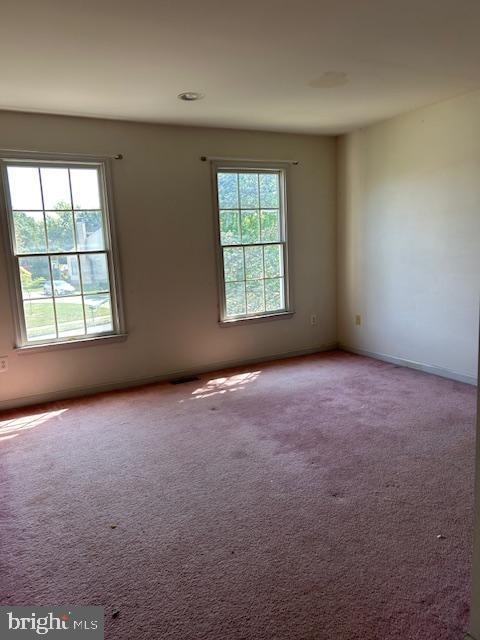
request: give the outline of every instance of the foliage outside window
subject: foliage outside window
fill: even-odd
[[[53,343],[118,333],[119,325],[115,291],[103,163],[62,164],[54,162],[11,161],[5,160],[2,164],[11,242],[11,252],[17,285],[20,328],[18,342],[22,345]]]
[[[288,309],[288,302],[284,189],[284,172],[280,169],[220,168],[216,168],[216,186],[221,265],[221,288],[222,298],[221,319],[226,321],[285,313]]]

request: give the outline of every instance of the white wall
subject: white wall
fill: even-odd
[[[334,138],[238,131],[160,126],[120,122],[3,112],[0,116],[0,147],[93,154],[124,153],[124,160],[113,163],[116,216],[123,281],[128,340],[122,343],[21,355],[13,349],[14,335],[2,243],[0,247],[0,354],[9,356],[9,372],[0,375],[0,409],[42,398],[54,391],[69,394],[72,390],[152,378],[180,371],[211,368],[217,365],[330,346],[336,343],[335,296],[335,142]],[[226,156],[300,160],[300,165],[292,169],[289,187],[290,201],[292,286],[296,313],[293,318],[225,328],[217,324],[217,295],[210,168],[198,158],[205,154]],[[310,326],[310,313],[318,313],[318,326]]]
[[[480,93],[478,92],[434,105],[353,133],[339,140],[338,281],[338,317],[339,343],[353,348],[417,362],[474,382],[477,372],[477,335],[480,280]],[[355,326],[355,314],[362,314],[362,326]]]
[[[469,627],[469,631],[471,635],[467,635],[465,639],[480,640],[480,413],[478,409],[480,406],[480,387],[477,387],[477,409],[476,434],[476,446],[475,459],[476,463],[475,480],[474,532],[474,541],[472,571],[472,590],[470,614]]]

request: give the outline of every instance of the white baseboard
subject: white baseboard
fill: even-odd
[[[386,354],[369,351],[353,347],[340,343],[338,348],[344,351],[377,359],[390,363],[405,367],[411,368],[435,375],[476,386],[477,384],[477,377],[462,374],[455,371],[432,365],[422,363]]]
[[[9,400],[0,401],[0,411],[9,409],[85,396],[116,390],[131,388],[154,383],[163,382],[173,379],[196,375],[205,374],[220,370],[237,367],[248,366],[267,362],[334,350],[338,347],[337,343],[330,344],[287,352],[271,354],[256,358],[215,362],[207,365],[181,370],[172,371],[152,377],[140,379],[127,379],[104,384],[85,387],[79,387],[64,389],[56,391],[14,398]]]

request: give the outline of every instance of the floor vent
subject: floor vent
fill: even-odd
[[[175,385],[187,383],[200,380],[201,379],[197,376],[193,375],[191,376],[187,376],[170,380],[170,383]]]

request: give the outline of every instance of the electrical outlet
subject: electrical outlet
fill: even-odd
[[[2,357],[0,357],[0,373],[6,372],[8,369],[8,357],[6,356]]]
[[[312,326],[318,325],[317,324],[317,315],[315,314],[311,314],[310,321]]]
[[[362,323],[361,315],[360,314],[356,314],[358,315],[355,315],[355,324],[358,326],[360,326]]]

